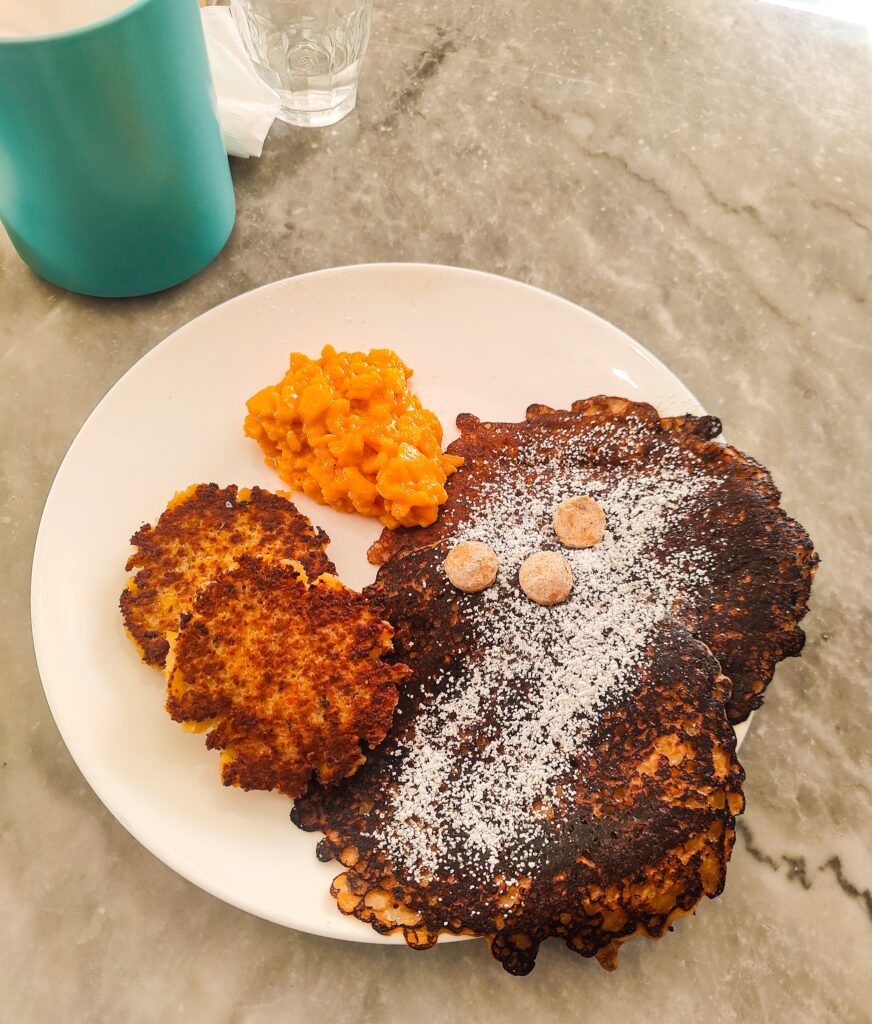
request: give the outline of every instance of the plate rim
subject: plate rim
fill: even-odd
[[[157,851],[149,839],[126,815],[113,798],[107,798],[101,781],[83,768],[75,752],[78,743],[61,723],[52,698],[53,686],[46,682],[44,668],[46,661],[39,598],[44,576],[43,564],[48,522],[63,474],[88,425],[123,382],[159,350],[172,343],[193,324],[217,315],[225,307],[262,292],[295,282],[351,271],[406,272],[413,270],[454,276],[479,278],[522,291],[535,293],[549,301],[579,310],[616,334],[638,356],[651,366],[677,381],[703,416],[706,410],[696,395],[667,364],[624,330],[592,310],[557,293],[512,277],[463,266],[425,262],[388,261],[346,264],[318,269],[268,282],[232,296],[189,319],[158,341],[130,365],[105,392],[77,429],[54,474],[42,509],[32,556],[30,592],[31,637],[41,686],[55,726],[74,765],[102,805],[131,836],[154,857],[188,882],[224,903],[277,925],[335,940],[406,947],[400,934],[383,936],[362,925],[359,935],[339,935],[322,926],[310,923],[289,923],[287,919],[250,904],[245,898],[218,891],[191,873],[187,863],[183,866],[171,852]],[[745,737],[751,718],[735,727],[737,751]],[[475,936],[440,935],[440,943],[470,939]]]

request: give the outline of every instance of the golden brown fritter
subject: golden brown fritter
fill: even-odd
[[[378,616],[367,598],[343,586],[335,577],[325,575],[308,582],[300,563],[277,565],[243,554],[235,567],[220,574],[199,593],[178,634],[173,635],[166,669],[167,709],[173,719],[207,732],[206,747],[222,750],[221,774],[224,784],[259,790],[275,789],[293,798],[302,794],[313,777],[327,786],[353,773],[365,759],[364,746],[375,747],[388,731],[397,699],[397,685],[409,674],[405,665],[384,663],[382,656],[391,649],[392,627]]]
[[[168,649],[167,634],[178,629],[180,617],[190,609],[197,591],[222,570],[231,567],[243,552],[275,560],[297,559],[311,577],[336,570],[324,551],[330,539],[283,496],[256,488],[239,490],[234,484],[223,489],[214,484],[196,484],[175,495],[155,527],[144,525],[130,540],[137,550],[127,561],[126,571],[137,570],[121,594],[120,604],[127,631],[136,644],[146,664],[163,666]]]
[[[634,935],[662,936],[672,921],[722,890],[743,796],[731,720],[740,720],[756,705],[778,659],[801,648],[800,620],[817,560],[805,531],[778,508],[778,494],[765,470],[734,449],[712,443],[721,426],[713,417],[660,419],[652,407],[603,397],[576,403],[570,412],[531,406],[524,424],[491,424],[461,415],[461,437],[449,450],[466,458],[465,467],[449,483],[449,500],[438,522],[425,530],[385,531],[370,557],[382,567],[369,593],[397,629],[393,654],[412,668],[388,738],[354,777],[329,790],[316,785],[296,805],[292,818],[303,829],[324,831],[318,856],[344,865],[331,890],[340,908],[383,933],[401,928],[409,945],[426,949],[444,932],[483,934],[506,970],[520,975],[532,969],[540,943],[551,935],[613,969],[620,944]],[[573,568],[574,588],[565,604],[543,609],[519,592],[517,572],[528,553],[560,549]],[[555,505],[571,494],[589,494],[606,512],[603,541],[585,550],[561,549],[551,525]],[[451,587],[441,565],[448,551],[462,539],[488,543],[500,557],[496,585],[476,595]],[[734,692],[717,658],[728,660],[740,679]]]

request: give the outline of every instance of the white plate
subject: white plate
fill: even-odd
[[[416,372],[412,382],[425,404],[440,416],[449,442],[456,434],[453,418],[462,410],[490,419],[518,420],[532,401],[560,406],[602,392],[650,402],[665,414],[703,411],[697,400],[663,364],[619,330],[588,311],[541,290],[495,276],[449,267],[385,264],[332,269],[277,282],[231,300],[182,327],[133,366],[100,402],[70,447],[47,500],[36,545],[32,583],[33,636],[40,671],[51,710],[73,758],[103,803],[142,844],[184,877],[229,903],[274,922],[314,933],[357,941],[387,941],[356,920],[339,914],[327,890],[338,867],[319,863],[313,853],[318,836],[297,831],[288,821],[289,802],[280,795],[227,789],[219,785],[217,755],[205,749],[202,737],[185,733],[164,714],[161,676],[141,663],[122,627],[118,604],[131,535],[143,521],[155,521],[174,492],[195,481],[277,488],[281,484],[241,429],[247,397],[282,376],[292,349],[316,355],[327,341],[339,349],[393,347]],[[375,522],[337,513],[299,497],[298,506],[334,538],[329,551],[344,581],[359,588],[374,577],[364,552],[380,531]]]

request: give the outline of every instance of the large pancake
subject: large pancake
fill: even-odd
[[[735,758],[735,737],[723,710],[729,687],[712,656],[679,625],[663,624],[634,669],[634,696],[604,707],[593,727],[579,715],[570,720],[557,709],[542,715],[540,681],[522,672],[501,673],[493,693],[475,709],[468,706],[469,677],[479,655],[481,622],[467,613],[487,603],[483,595],[457,597],[438,569],[445,550],[441,545],[388,562],[373,590],[398,623],[393,656],[407,660],[413,674],[401,694],[391,733],[356,775],[330,790],[317,786],[296,805],[291,817],[301,828],[325,831],[317,853],[323,861],[336,857],[346,868],[330,889],[340,907],[385,934],[400,926],[413,948],[428,948],[442,931],[487,935],[493,953],[512,974],[531,971],[541,941],[558,935],[575,950],[613,968],[620,943],[637,932],[659,937],[677,916],[691,911],[702,896],[720,893],[734,837],[734,815],[742,809],[742,772]],[[562,756],[550,756],[555,730],[563,735]],[[518,748],[506,756],[498,748],[502,742]]]
[[[649,406],[602,398],[576,403],[568,413],[533,406],[523,424],[485,424],[468,415],[458,419],[463,436],[450,449],[467,462],[449,484],[449,500],[439,521],[427,530],[386,532],[371,554],[384,563],[370,592],[396,628],[394,655],[412,667],[389,736],[359,773],[331,791],[315,786],[292,813],[299,827],[325,831],[318,855],[338,858],[346,869],[332,886],[339,907],[384,932],[401,926],[410,945],[427,948],[443,930],[484,935],[507,971],[524,974],[532,968],[540,941],[552,935],[612,968],[619,944],[634,934],[662,935],[673,919],[722,891],[743,781],[727,712],[740,721],[769,680],[774,660],[802,647],[798,626],[816,560],[806,534],[777,508],[778,496],[765,470],[734,450],[710,442],[720,425],[712,418],[661,420]],[[555,505],[576,493],[593,495],[606,511],[606,538],[592,549],[564,551],[576,581],[569,601],[550,609],[534,605],[517,590],[517,570],[527,553],[559,546],[549,523]],[[460,594],[445,579],[441,560],[460,539],[485,541],[501,555],[496,586],[478,595]],[[711,652],[718,646],[746,676],[735,699]],[[748,629],[753,658],[741,649],[741,630]]]
[[[177,635],[171,634],[167,666],[167,709],[172,718],[206,734],[207,747],[222,750],[221,773],[223,784],[258,790],[277,790],[293,798],[300,795],[313,777],[327,786],[353,773],[388,731],[397,699],[397,686],[409,673],[403,664],[386,664],[381,658],[391,647],[392,628],[374,610],[371,601],[327,574],[309,582],[300,563],[275,564],[243,554],[233,568],[218,574],[197,596]]]
[[[807,532],[779,507],[780,496],[767,469],[733,447],[712,441],[722,429],[716,417],[660,418],[651,405],[601,396],[574,403],[570,412],[531,405],[525,424],[485,423],[465,414],[457,419],[463,435],[447,449],[467,459],[465,468],[450,481],[449,500],[438,522],[425,530],[385,530],[370,552],[370,560],[379,565],[395,553],[459,535],[469,525],[470,511],[496,479],[511,480],[513,470],[529,488],[539,488],[571,472],[582,487],[610,488],[618,478],[646,478],[667,462],[671,472],[706,483],[672,520],[659,542],[664,552],[698,551],[709,565],[704,587],[679,587],[673,615],[712,650],[733,686],[727,710],[732,723],[742,722],[761,702],[779,660],[800,654],[806,638],[798,623],[806,613],[811,584],[818,560]],[[542,547],[560,547],[549,526],[551,510],[543,507],[534,526],[541,531]],[[529,466],[516,463],[518,452],[537,451]],[[523,523],[526,512],[519,509],[517,518]]]
[[[235,485],[221,488],[214,484],[196,484],[176,494],[154,527],[146,523],[130,540],[136,550],[127,562],[126,571],[137,570],[121,594],[120,603],[125,625],[146,663],[156,666],[164,665],[168,649],[167,634],[178,629],[181,616],[190,610],[197,591],[221,571],[231,567],[244,552],[279,561],[295,558],[313,577],[336,570],[324,551],[330,539],[283,496],[256,488],[239,490]]]

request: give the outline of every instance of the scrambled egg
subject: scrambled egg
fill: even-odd
[[[440,506],[447,500],[445,481],[462,464],[464,459],[441,452],[442,428],[437,418],[406,387],[412,372],[391,349],[375,349],[367,353],[338,353],[328,344],[317,361],[300,353],[291,354],[289,370],[278,384],[264,388],[248,400],[244,432],[259,443],[268,462],[289,485],[316,500],[340,510],[378,518],[386,526],[428,526],[436,520]]]

